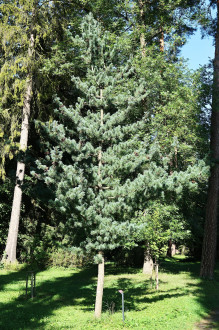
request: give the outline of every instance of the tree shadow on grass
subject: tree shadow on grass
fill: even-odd
[[[0,287],[1,291],[13,290],[15,286],[19,292],[16,298],[7,299],[7,303],[1,303],[0,308],[0,329],[5,330],[16,329],[44,329],[53,313],[60,308],[69,306],[73,308],[77,308],[84,311],[90,311],[94,310],[96,287],[97,266],[93,266],[85,269],[68,271],[66,276],[61,274],[55,278],[52,274],[50,279],[47,272],[43,272],[37,273],[36,278],[37,283],[36,290],[36,298],[30,299],[30,291],[27,298],[25,294],[25,287],[26,269],[1,275],[0,272]],[[190,281],[187,288],[174,288],[167,291],[162,291],[162,280],[159,285],[161,289],[157,292],[151,288],[150,280],[146,278],[142,281],[127,276],[127,274],[137,274],[141,271],[137,268],[119,268],[112,265],[106,265],[106,275],[120,275],[113,283],[104,289],[103,304],[103,311],[111,311],[113,301],[116,311],[121,310],[121,295],[117,290],[123,290],[125,295],[125,309],[136,311],[141,310],[145,310],[149,304],[162,300],[166,300],[186,295],[192,292],[196,297],[197,301],[203,306],[206,311],[210,311],[219,307],[218,295],[219,291],[219,283],[217,280],[213,281],[206,281],[199,279],[197,283]],[[191,278],[198,279],[199,263],[179,260],[163,260],[161,263],[161,271],[174,274],[185,273],[189,273]]]
[[[166,300],[168,304],[169,299],[186,296],[187,295],[193,295],[202,308],[200,310],[200,316],[203,317],[205,313],[209,313],[212,311],[219,311],[219,262],[217,265],[215,273],[215,278],[213,281],[205,280],[199,278],[200,262],[187,258],[183,259],[175,257],[177,258],[166,258],[160,261],[160,271],[169,274],[177,275],[185,273],[186,277],[185,284],[188,286],[173,288],[162,292],[162,282],[160,279],[160,288],[157,292],[151,288],[150,280],[148,279],[136,285],[130,278],[124,277],[119,278],[115,284],[115,286],[124,291],[125,295],[125,305],[128,310],[145,310],[151,304],[162,300]],[[110,300],[115,302],[116,310],[121,309],[121,294],[115,294],[115,290],[111,288],[105,288],[105,297],[110,297]],[[126,274],[118,269],[114,270],[109,269],[107,274]],[[139,273],[139,269],[131,269],[130,273],[132,274]],[[196,282],[192,282],[195,278]]]
[[[0,291],[2,291],[6,285],[11,283],[16,282],[23,281],[26,275],[26,272],[31,269],[30,268],[29,266],[26,266],[21,269],[17,270],[16,269],[12,271],[12,270],[3,269],[1,273],[1,269],[0,272]],[[2,273],[3,272],[5,273]]]
[[[143,310],[147,309],[147,305],[154,303],[158,301],[163,300],[170,298],[174,298],[186,295],[187,293],[185,289],[179,290],[178,288],[169,290],[168,292],[160,290],[157,291],[153,288],[151,288],[151,283],[149,279],[144,280],[140,283],[134,283],[134,281],[128,278],[123,277],[116,280],[115,289],[111,288],[105,288],[104,293],[105,305],[109,306],[111,302],[115,302],[115,310],[121,310],[121,294],[118,293],[118,289],[124,290],[125,304],[125,309],[135,311]],[[164,282],[160,280],[160,286]]]
[[[20,281],[24,281],[23,291],[17,298],[6,303],[0,305],[0,329],[10,330],[11,329],[36,329],[44,328],[47,322],[46,319],[50,317],[56,309],[66,306],[80,306],[80,309],[86,310],[90,310],[94,309],[96,285],[96,270],[93,266],[92,268],[83,269],[76,272],[72,271],[72,275],[68,276],[59,277],[53,280],[43,279],[43,272],[36,275],[36,279],[37,283],[36,288],[36,296],[32,300],[30,296],[26,297],[25,292],[25,272],[18,272],[16,277],[16,273],[8,274],[9,278],[8,283],[11,281],[15,282]]]
[[[219,311],[219,262],[216,263],[215,271],[215,275],[213,280],[202,279],[199,277],[200,269],[200,262],[194,260],[190,258],[181,259],[176,257],[177,258],[163,259],[161,265],[162,271],[173,274],[188,273],[192,279],[198,280],[198,283],[196,284],[189,283],[189,287],[196,296],[196,299],[203,308],[202,309],[206,313],[210,313],[213,311]]]
[[[114,266],[116,265],[112,263],[108,263],[107,265],[106,263],[105,274],[108,275],[114,275],[131,274],[136,274],[142,271],[138,268],[134,267],[128,267]]]
[[[181,273],[190,272],[193,276],[197,277],[199,276],[200,266],[200,262],[195,261],[194,259],[187,258],[183,259],[175,257],[176,258],[167,258],[161,259],[160,266],[160,270],[166,273],[177,274]]]
[[[27,298],[25,294],[25,287],[26,269],[17,272],[13,272],[3,276],[3,281],[1,285],[2,290],[14,290],[14,284],[19,285],[17,298],[9,299],[7,303],[0,305],[0,329],[5,330],[16,329],[42,329],[46,327],[48,320],[55,311],[66,306],[70,306],[85,311],[90,311],[94,310],[95,297],[96,293],[96,283],[97,267],[93,266],[82,270],[73,270],[66,276],[62,276],[49,278],[48,272],[40,272],[36,274],[36,298],[30,299],[30,289]],[[150,282],[147,278],[141,282],[128,278],[126,274],[132,274],[139,273],[139,269],[133,268],[117,268],[112,265],[107,265],[106,270],[107,275],[120,275],[121,277],[115,279],[115,284],[104,288],[103,307],[104,312],[110,312],[113,305],[116,311],[121,310],[121,294],[117,291],[122,289],[125,293],[125,310],[129,310],[138,311],[140,303],[150,303],[162,299],[173,296],[174,292],[164,293],[156,295],[154,289],[149,298],[146,293],[151,292]],[[12,286],[4,287],[8,284],[12,284]],[[148,307],[140,307],[141,310]]]

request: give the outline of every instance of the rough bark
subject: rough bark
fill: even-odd
[[[217,0],[217,30],[215,44],[214,74],[214,79],[212,101],[211,129],[211,138],[210,147],[211,151],[212,163],[209,180],[205,223],[204,235],[202,252],[202,256],[200,276],[204,278],[212,279],[214,275],[215,260],[216,256],[217,234],[217,227],[218,205],[219,181],[219,0]]]
[[[7,240],[5,251],[3,258],[3,260],[12,263],[16,262],[16,254],[18,231],[19,227],[20,213],[22,197],[22,186],[24,178],[25,170],[25,165],[24,161],[18,161],[17,163],[16,178],[11,215]],[[21,131],[20,140],[19,150],[24,152],[27,148],[28,141],[29,123],[30,111],[32,95],[32,77],[30,74],[27,80],[26,94],[25,92],[23,107]],[[28,50],[28,55],[30,59],[33,55],[34,45],[34,37],[31,33],[29,49]]]
[[[102,252],[99,252],[99,256],[101,257],[102,261],[102,262],[98,264],[98,277],[96,295],[95,312],[95,318],[99,318],[101,317],[102,307],[103,292],[104,282],[104,257]]]

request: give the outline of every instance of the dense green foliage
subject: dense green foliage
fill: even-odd
[[[71,327],[72,303],[77,308],[72,312],[77,320],[76,328],[124,328],[119,320],[118,289],[124,290],[127,310],[126,328],[180,329],[192,327],[210,308],[214,308],[214,300],[205,302],[197,286],[202,287],[207,292],[205,284],[197,280],[196,263],[181,261],[182,257],[171,261],[164,258],[173,246],[194,258],[200,257],[204,232],[204,259],[212,261],[210,266],[202,261],[203,276],[213,278],[216,243],[216,212],[218,200],[206,190],[217,191],[215,170],[218,166],[218,157],[212,161],[209,156],[211,152],[218,149],[218,137],[217,117],[218,95],[216,87],[219,56],[216,51],[214,65],[210,64],[191,72],[179,54],[188,37],[200,26],[204,34],[215,35],[215,44],[219,44],[219,13],[217,22],[211,17],[208,5],[200,0],[130,0],[53,0],[1,0],[0,5],[0,250],[4,277],[2,286],[7,292],[3,298],[6,309],[0,314],[3,327],[12,328],[8,316],[15,306],[22,316],[22,326],[17,318],[18,328],[50,328]],[[60,276],[53,270],[37,273],[38,292],[33,311],[20,292],[10,297],[10,280],[14,280],[14,274],[7,271],[7,267],[18,267],[17,260],[34,269],[50,266],[70,268],[78,265],[82,270],[58,270]],[[93,262],[98,263],[98,279],[94,317],[99,318],[102,310],[112,312],[116,303],[116,315],[104,315],[103,321],[91,321],[89,310],[93,310],[94,282]],[[133,268],[128,275],[116,274],[115,265],[141,266],[144,260],[143,275]],[[158,267],[161,271],[160,280],[161,291],[155,294],[153,286],[153,261],[155,261],[156,287],[158,291]],[[106,288],[103,295],[104,271],[106,275]],[[78,311],[78,305],[87,310],[85,314]],[[16,273],[23,278],[26,268]],[[214,241],[214,251],[209,256],[210,247]],[[22,291],[21,284],[16,283],[15,288]],[[151,274],[150,284],[144,274]],[[216,1],[209,1],[213,8],[217,5]],[[212,299],[213,291],[211,286],[208,294]],[[10,230],[6,237],[11,213]],[[211,276],[206,275],[211,267]],[[140,315],[136,321],[136,310]],[[210,125],[210,108],[212,113]]]
[[[185,142],[180,143],[185,133],[185,117],[181,110],[181,117],[177,122],[173,115],[165,113],[165,102],[170,112],[171,106],[177,113],[177,106],[185,109],[188,115],[189,105],[185,97],[182,104],[178,94],[172,96],[172,85],[167,85],[170,74],[178,69],[171,64],[167,65],[161,77],[154,64],[154,74],[161,83],[165,82],[166,91],[163,100],[162,113],[158,102],[142,107],[144,100],[149,99],[154,91],[146,74],[142,77],[134,60],[128,59],[120,49],[120,44],[112,45],[108,33],[104,33],[98,23],[89,14],[83,22],[81,28],[82,36],[70,39],[84,72],[83,78],[76,76],[71,77],[75,96],[79,95],[68,108],[57,98],[58,108],[55,112],[57,119],[42,125],[43,131],[45,160],[37,161],[39,172],[33,172],[33,176],[38,179],[43,179],[49,190],[53,191],[54,197],[48,203],[66,217],[66,224],[72,232],[78,231],[78,235],[88,251],[102,251],[114,249],[122,244],[127,246],[137,228],[135,222],[131,221],[136,211],[149,207],[149,201],[159,199],[169,202],[173,197],[176,203],[180,201],[184,192],[198,191],[199,182],[205,181],[207,168],[203,162],[198,161],[198,156],[189,144],[195,143],[193,136],[198,125],[197,120],[188,117],[188,130],[190,121],[191,126]],[[191,91],[185,82],[177,77],[179,86],[178,91],[183,99],[183,93],[188,96]],[[161,137],[158,129],[160,125],[159,120],[166,121]],[[175,220],[171,212],[167,217],[171,227]],[[162,98],[162,86],[157,93],[157,98]],[[179,162],[180,156],[184,161]],[[71,66],[67,61],[66,66]],[[166,134],[170,139],[165,139]],[[175,128],[171,127],[174,122]]]
[[[192,255],[200,255],[208,172],[206,157],[208,150],[209,124],[205,109],[209,107],[211,88],[211,73],[203,69],[191,74],[182,60],[177,57],[179,49],[195,29],[197,22],[212,30],[201,1],[107,1],[103,0],[89,1],[11,1],[0,2],[0,148],[0,173],[1,177],[0,202],[0,246],[2,255],[6,238],[12,200],[13,183],[15,178],[15,160],[19,160],[18,146],[25,83],[29,72],[33,77],[33,96],[28,149],[25,154],[26,170],[18,247],[18,258],[22,261],[36,261],[42,264],[47,262],[52,251],[77,246],[93,253],[100,250],[113,250],[122,246],[130,249],[137,245],[144,246],[142,232],[150,238],[150,226],[158,228],[159,253],[166,249],[166,240],[172,238],[178,245],[187,244]],[[30,31],[34,32],[36,41],[34,59],[30,64],[27,60]],[[140,222],[135,220],[142,214]]]

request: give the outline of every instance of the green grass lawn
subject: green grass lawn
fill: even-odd
[[[44,271],[38,271],[36,275],[36,298],[30,299],[30,291],[27,298],[25,292],[25,284],[26,270],[10,271],[0,269],[0,329],[103,329],[181,329],[195,329],[195,325],[212,310],[219,309],[219,272],[216,273],[215,281],[204,281],[198,278],[199,268],[199,263],[189,261],[185,259],[176,258],[162,261],[160,268],[160,288],[158,292],[152,287],[149,278],[141,273],[141,269],[131,268],[119,268],[111,264],[106,264],[106,270],[102,318],[98,321],[94,319],[94,313],[97,267],[92,267],[84,269],[60,269],[51,268]],[[118,292],[119,288],[125,291],[125,323],[122,322],[121,303],[121,296]],[[110,313],[112,302],[115,302],[115,313]]]

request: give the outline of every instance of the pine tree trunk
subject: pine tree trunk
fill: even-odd
[[[140,21],[141,27],[144,31],[140,33],[140,42],[141,52],[142,58],[145,58],[146,54],[146,49],[145,34],[144,32],[146,28],[145,26],[144,17],[144,2],[143,0],[139,0],[138,3],[138,4],[140,11]],[[153,271],[153,261],[150,255],[148,246],[147,246],[144,252],[143,275],[144,274],[149,274],[151,275]],[[148,243],[146,244],[148,245]]]
[[[143,270],[143,274],[145,274],[152,275],[153,269],[153,260],[150,255],[149,249],[150,248],[146,247],[144,253],[144,257]],[[148,243],[146,243],[146,246],[148,246]]]
[[[101,255],[102,262],[98,264],[98,277],[96,295],[95,312],[95,316],[96,318],[100,318],[101,317],[102,307],[103,292],[104,282],[104,257],[102,252],[99,252],[100,257]]]
[[[139,0],[138,3],[138,4],[140,11],[140,19],[141,29],[144,30],[140,34],[140,42],[142,57],[145,57],[146,55],[146,48],[145,33],[144,33],[145,31],[144,13],[144,4],[143,0]]]
[[[164,33],[162,27],[160,29],[160,36],[159,40],[160,48],[160,52],[164,52],[164,45],[165,47],[164,40]]]
[[[217,2],[217,31],[215,43],[214,77],[212,101],[211,131],[211,142],[210,144],[211,154],[213,161],[210,174],[207,200],[205,224],[203,244],[202,252],[202,256],[200,276],[204,278],[212,279],[214,274],[215,261],[216,257],[217,233],[218,200],[219,188],[219,0]]]
[[[103,286],[104,288],[104,259],[103,252],[99,251],[99,253],[98,253],[101,258],[102,262],[98,264],[98,274],[97,289],[96,294],[95,313],[95,318],[100,318],[102,310]],[[102,143],[100,146],[100,150],[98,156],[98,161],[99,161],[98,165],[99,189],[102,189],[101,178],[102,157]],[[103,109],[101,109],[100,114],[100,125],[103,126],[103,115],[104,117]],[[102,101],[103,97],[103,91],[101,88],[100,93],[100,98]]]
[[[16,178],[16,182],[14,192],[12,208],[10,221],[8,234],[6,246],[4,255],[2,260],[12,263],[16,262],[16,253],[17,243],[19,224],[21,205],[22,197],[22,186],[24,178],[25,170],[25,163],[22,161],[18,161],[17,165]],[[27,84],[26,91],[24,98],[23,110],[22,115],[22,120],[19,150],[24,151],[27,149],[28,138],[29,124],[30,110],[32,95],[32,78],[30,75],[27,80]],[[28,51],[28,55],[31,59],[33,53],[34,45],[34,37],[32,33],[30,40],[30,43]]]

